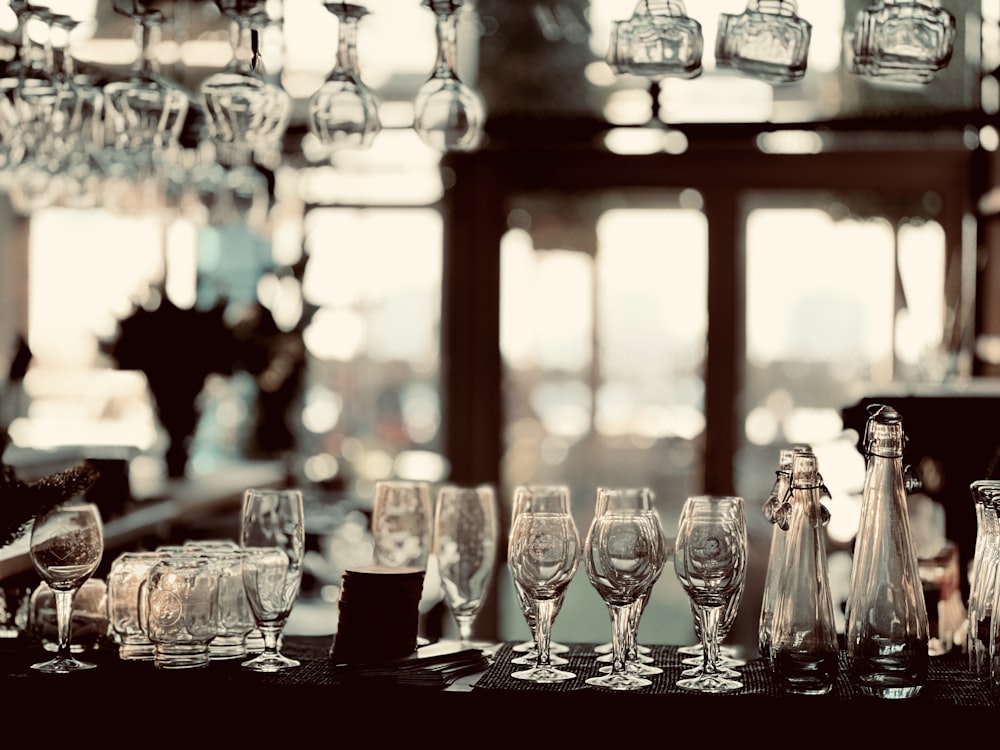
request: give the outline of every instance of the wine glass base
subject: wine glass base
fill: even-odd
[[[47,661],[32,664],[30,668],[43,673],[62,674],[85,670],[93,669],[97,666],[92,663],[82,661],[72,657],[57,657]]]
[[[720,675],[710,676],[702,674],[703,675],[680,679],[675,683],[679,687],[695,691],[711,693],[721,693],[730,692],[742,689],[744,687],[743,683]]]
[[[743,675],[733,669],[729,665],[722,663],[718,663],[716,673],[720,676],[727,678],[736,679]],[[698,677],[704,674],[704,668],[700,659],[696,664],[686,669],[682,670],[681,676],[687,678],[693,678]]]
[[[663,673],[663,669],[640,662],[628,661],[625,665],[625,671],[630,675],[641,676],[649,676],[658,675]],[[607,675],[611,674],[612,667],[609,665],[603,666],[599,669],[599,673]]]
[[[617,673],[619,674],[608,674],[603,676],[588,678],[585,682],[589,685],[596,686],[618,691],[632,690],[652,685],[652,681],[636,675]]]
[[[649,664],[654,662],[653,658],[645,654],[640,650],[638,653],[637,660],[644,664]],[[603,664],[607,664],[613,662],[613,656],[609,653],[596,657],[596,661]]]
[[[746,666],[746,661],[741,659],[720,655],[718,662],[719,666],[731,669]],[[703,657],[700,655],[690,657],[682,660],[682,664],[690,666],[699,666],[703,664]]]
[[[536,667],[511,673],[511,677],[517,679],[539,683],[555,683],[577,678],[576,674],[549,666],[550,667]]]
[[[536,664],[537,660],[537,653],[533,650],[526,652],[522,656],[511,659],[511,663],[517,665],[526,665],[531,666]],[[550,651],[550,657],[549,662],[551,666],[563,666],[569,663],[568,660]]]
[[[533,640],[528,640],[517,644],[512,647],[512,651],[519,653],[524,653],[531,652],[535,649],[535,644]],[[561,654],[569,651],[569,647],[563,644],[552,641],[550,644],[550,654]]]
[[[594,649],[594,654],[604,655],[611,654],[612,650],[612,645],[609,641],[596,646]],[[639,654],[645,656],[651,653],[650,647],[643,645],[637,646]]]
[[[286,669],[300,666],[300,662],[285,656],[279,653],[269,653],[265,652],[257,656],[242,663],[241,666],[250,670],[259,672],[272,673]]]

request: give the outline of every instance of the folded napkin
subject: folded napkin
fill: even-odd
[[[445,640],[419,647],[410,654],[402,658],[361,663],[334,663],[335,672],[341,681],[356,680],[377,683],[385,682],[400,685],[443,689],[462,677],[486,670],[490,663],[487,653],[480,649],[468,647],[457,641]]]

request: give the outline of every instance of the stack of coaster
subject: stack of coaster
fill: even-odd
[[[400,658],[415,652],[419,622],[419,605],[424,579],[424,570],[420,568],[376,566],[347,569],[343,574],[338,604],[338,627],[331,651],[331,659],[338,664],[362,663]]]

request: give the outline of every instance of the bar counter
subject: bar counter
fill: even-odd
[[[986,679],[976,679],[967,669],[965,656],[958,651],[932,659],[928,682],[918,697],[890,702],[857,694],[848,683],[845,656],[841,654],[841,673],[834,691],[824,696],[784,696],[772,680],[764,662],[757,658],[741,668],[745,689],[725,695],[696,695],[675,686],[683,657],[673,645],[651,645],[653,659],[665,672],[652,678],[654,685],[631,692],[614,692],[585,685],[585,678],[597,673],[592,644],[572,644],[569,669],[579,678],[555,685],[532,685],[511,678],[512,643],[499,644],[488,669],[459,689],[401,686],[391,678],[358,678],[330,661],[332,636],[286,636],[281,652],[301,660],[301,666],[278,674],[256,674],[240,667],[239,661],[215,661],[201,669],[161,670],[149,662],[120,661],[113,643],[86,655],[98,668],[63,676],[34,673],[29,665],[51,655],[22,638],[0,642],[4,716],[45,722],[61,715],[79,721],[97,712],[106,725],[142,723],[141,734],[172,733],[198,747],[197,737],[245,739],[257,748],[263,735],[273,732],[291,741],[301,731],[322,740],[325,733],[344,731],[379,738],[440,733],[442,742],[453,745],[463,737],[481,742],[496,737],[528,742],[533,735],[543,744],[571,739],[592,740],[610,730],[624,735],[653,729],[675,738],[723,733],[716,739],[734,747],[748,743],[747,729],[757,728],[758,742],[783,729],[814,727],[816,741],[826,736],[868,740],[875,736],[924,739],[924,733],[949,725],[960,732],[971,718],[993,716],[997,706]]]

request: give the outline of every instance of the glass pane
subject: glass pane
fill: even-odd
[[[554,196],[525,198],[511,214],[512,224],[501,245],[501,346],[506,378],[507,439],[501,498],[505,507],[516,484],[563,483],[571,486],[575,518],[582,537],[592,521],[596,487],[648,485],[654,489],[666,534],[673,536],[681,502],[700,484],[704,386],[702,369],[707,333],[707,222],[700,210],[680,208],[675,194],[583,199],[570,211]],[[603,642],[609,639],[609,615],[581,567],[567,594],[553,634],[559,640]],[[659,642],[683,642],[693,638],[686,599],[669,570],[660,578],[643,620],[643,633]],[[527,638],[527,629],[505,572],[499,593],[501,638]]]
[[[153,218],[116,216],[102,211],[53,208],[35,213],[31,226],[28,275],[28,344],[33,358],[24,385],[28,408],[11,426],[11,438],[17,446],[29,448],[124,446],[150,449],[157,439],[157,429],[145,379],[141,373],[117,371],[102,353],[102,344],[114,338],[119,320],[129,314],[133,306],[163,275],[162,226]]]
[[[358,209],[316,208],[307,213],[305,230],[308,259],[303,279],[304,303],[315,310],[303,335],[310,365],[303,401],[301,451],[304,473],[310,481],[350,491],[357,497],[370,499],[376,479],[392,476],[439,481],[447,474],[440,451],[440,411],[439,382],[442,225],[439,212],[428,209]]]
[[[829,211],[809,205],[809,197],[800,197],[800,207],[782,207],[782,199],[757,194],[746,222],[746,366],[744,444],[737,461],[737,488],[749,500],[748,522],[763,554],[760,565],[753,566],[739,625],[747,635],[755,628],[772,529],[758,510],[773,484],[779,449],[797,443],[812,444],[831,495],[829,537],[840,543],[851,541],[856,530],[864,468],[853,431],[844,431],[840,410],[857,402],[866,388],[890,385],[895,382],[932,382],[941,375],[945,301],[945,248],[943,228],[937,222],[919,219],[900,224],[898,231],[887,218],[835,218]],[[839,559],[831,559],[831,583],[836,601],[845,595],[848,582]],[[822,205],[836,205],[826,197]]]

